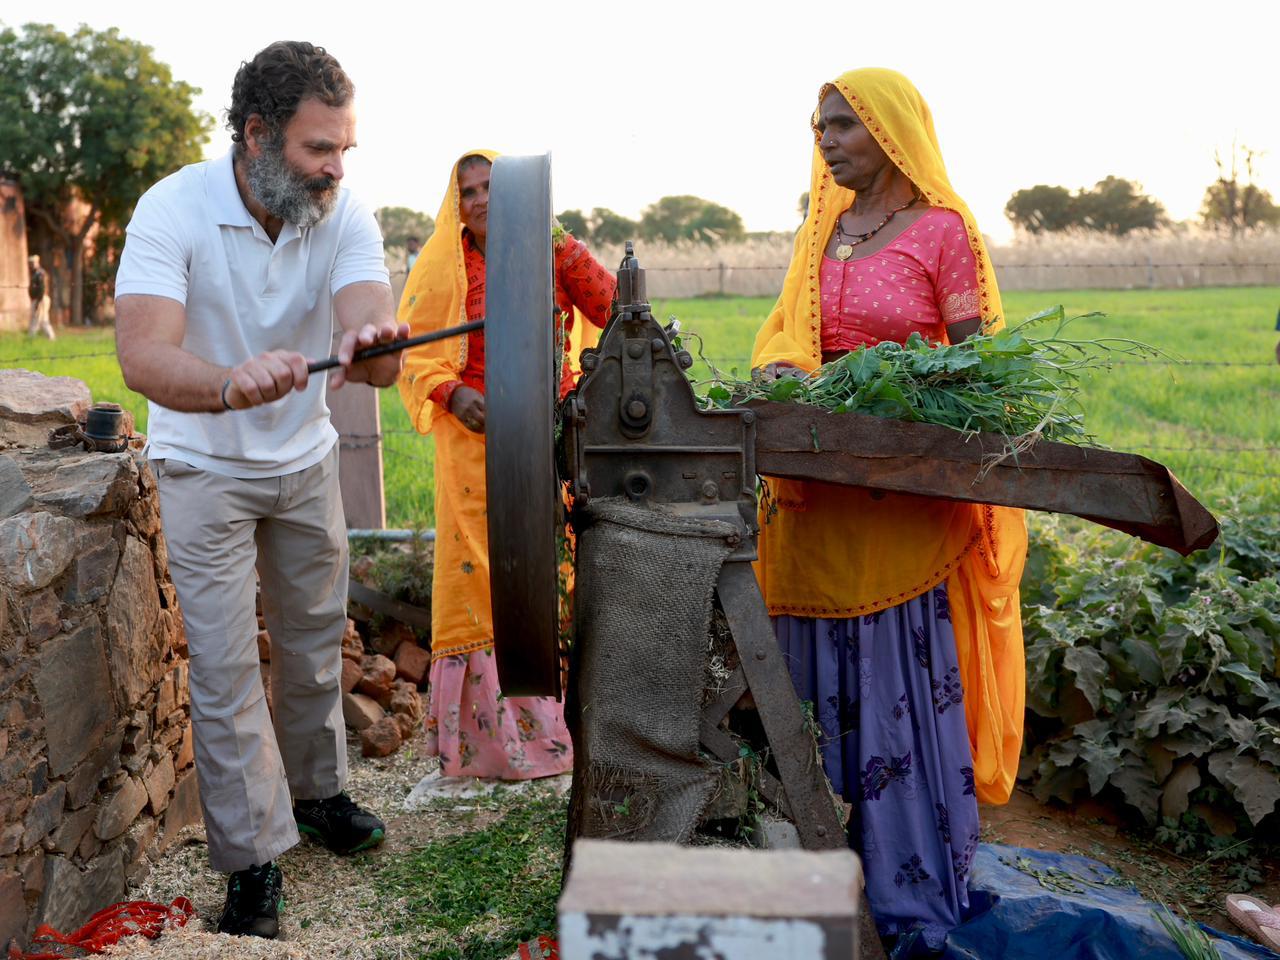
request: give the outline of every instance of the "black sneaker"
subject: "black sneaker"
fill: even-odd
[[[344,792],[323,800],[296,801],[293,810],[299,831],[315,837],[336,853],[350,854],[375,847],[382,843],[385,835],[385,824],[380,818],[358,806]]]
[[[232,873],[228,881],[226,901],[217,926],[217,932],[241,936],[255,936],[275,940],[279,934],[278,912],[282,902],[282,872],[274,863],[268,863]]]

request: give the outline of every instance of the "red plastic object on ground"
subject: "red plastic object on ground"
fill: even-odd
[[[547,935],[541,935],[537,939],[521,944],[518,949],[518,957],[522,960],[559,960],[558,944],[555,939]]]
[[[164,930],[184,926],[195,914],[195,909],[186,897],[178,897],[168,905],[145,901],[122,902],[107,907],[93,915],[85,925],[69,934],[62,934],[47,925],[40,925],[34,933],[30,952],[22,952],[10,945],[9,960],[64,960],[79,953],[59,951],[58,946],[73,948],[92,954],[102,953],[105,948],[128,936],[139,935],[155,940]]]

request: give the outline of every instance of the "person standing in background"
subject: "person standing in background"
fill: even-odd
[[[29,260],[30,273],[29,288],[29,295],[31,303],[31,315],[27,334],[31,336],[43,335],[52,341],[56,336],[50,320],[51,299],[49,294],[47,273],[43,270],[39,255],[30,255]]]

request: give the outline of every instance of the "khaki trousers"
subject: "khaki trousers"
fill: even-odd
[[[297,473],[265,479],[238,479],[211,473],[173,459],[151,461],[157,477],[171,574],[180,601],[190,655],[190,694],[196,766],[212,868],[226,872],[264,863],[299,842],[291,800],[327,798],[342,791],[348,770],[341,698],[341,639],[345,628],[348,573],[347,539],[338,482],[338,448],[336,444],[322,462]],[[264,616],[271,638],[270,676],[274,721],[268,710],[259,667],[254,575],[255,564],[260,578]]]
[[[51,299],[47,295],[31,303],[31,315],[28,330],[28,335],[33,336],[41,334],[53,341],[56,337],[55,332],[50,320]]]

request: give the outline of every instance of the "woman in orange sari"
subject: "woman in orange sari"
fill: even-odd
[[[812,702],[823,734],[823,763],[835,787],[853,805],[849,842],[862,855],[869,902],[883,935],[918,934],[931,950],[966,916],[968,871],[979,839],[978,801],[1004,803],[1012,788],[1021,744],[1024,673],[1018,587],[1027,548],[1021,511],[811,482],[769,480],[777,512],[762,525],[757,573],[799,696]],[[813,121],[815,137],[809,212],[799,233],[782,295],[756,339],[752,364],[764,378],[803,375],[859,346],[906,339],[913,331],[937,343],[954,342],[1001,324],[1001,304],[991,264],[975,220],[947,179],[928,106],[908,79],[888,69],[853,70],[822,88]]]
[[[561,705],[552,698],[504,698],[500,692],[494,658],[486,511],[484,365],[484,330],[408,350],[399,387],[407,410],[417,431],[434,435],[436,532],[432,602],[432,661],[426,721],[429,751],[439,755],[443,774],[519,780],[559,774],[572,769],[572,753]],[[412,336],[485,317],[485,250],[492,151],[471,151],[456,163],[434,229],[408,278],[399,309],[399,319],[410,324]],[[556,299],[570,344],[581,338],[584,319],[599,328],[607,322],[617,280],[576,239],[564,233],[554,241]],[[570,349],[567,353],[561,386],[562,396],[571,386]]]

